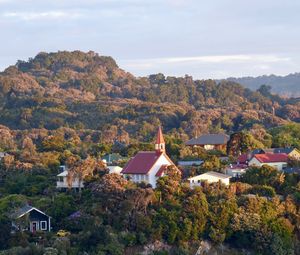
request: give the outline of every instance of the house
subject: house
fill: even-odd
[[[264,154],[257,154],[252,157],[248,164],[250,166],[256,166],[260,167],[263,165],[268,165],[273,167],[280,171],[287,167],[288,155],[284,153],[279,153],[275,154],[271,153],[266,153]]]
[[[109,169],[109,174],[115,173],[120,174],[121,174],[122,168],[118,166],[110,166],[106,167]]]
[[[160,126],[157,133],[157,137],[155,145],[155,151],[140,151],[131,159],[129,161],[123,169],[121,173],[123,174],[125,178],[130,178],[133,182],[140,183],[142,182],[146,183],[151,184],[153,188],[155,188],[157,179],[165,175],[165,171],[167,167],[171,165],[176,166],[167,155],[165,149],[165,143],[162,132]]]
[[[80,180],[79,177],[74,176],[71,183],[68,182],[70,182],[69,177],[71,176],[68,176],[69,174],[68,170],[66,168],[62,168],[65,169],[65,170],[59,174],[57,176],[56,188],[61,189],[66,189],[70,188],[75,189],[79,189],[84,188],[84,185],[83,180]]]
[[[12,219],[12,226],[14,231],[29,231],[33,233],[37,231],[50,231],[51,229],[51,217],[46,214],[38,209],[29,205],[25,205],[25,206],[19,209],[13,214],[11,215]]]
[[[231,176],[220,173],[218,172],[210,171],[203,174],[189,178],[190,186],[192,188],[196,186],[202,186],[203,183],[206,182],[210,184],[211,183],[215,183],[220,182],[227,186],[229,185]]]
[[[245,173],[246,173],[247,169],[248,169],[248,165],[246,164],[237,164],[233,165],[231,164],[226,168],[225,169],[225,173],[230,176],[235,178],[239,178],[240,177]]]
[[[225,134],[206,134],[196,138],[192,139],[186,142],[185,144],[188,146],[197,146],[202,147],[206,150],[226,150],[227,144],[227,143],[229,140],[229,136]]]

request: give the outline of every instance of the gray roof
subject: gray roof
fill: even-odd
[[[16,219],[21,217],[30,212],[33,210],[35,210],[42,214],[43,214],[48,217],[50,217],[44,213],[36,208],[29,205],[26,205],[21,208],[20,208],[11,215],[11,216],[13,216],[11,217]]]
[[[292,152],[295,148],[274,148],[274,153],[284,153],[288,154]]]
[[[284,169],[283,168],[283,172],[289,174],[295,173],[300,174],[300,168],[298,167],[293,167],[295,168],[291,167],[289,167]]]
[[[254,149],[252,152],[253,155],[257,154],[261,154],[265,152],[264,151],[263,149]]]
[[[186,142],[186,145],[218,145],[225,144],[228,142],[229,138],[229,136],[225,134],[204,134],[206,135],[201,135],[200,137],[192,139]]]
[[[179,162],[178,160],[178,165],[181,166],[191,166],[196,165],[200,165],[205,161],[199,160],[180,160]]]

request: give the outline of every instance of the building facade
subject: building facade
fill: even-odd
[[[12,224],[13,231],[28,231],[32,233],[34,233],[38,231],[48,231],[48,233],[51,229],[51,217],[47,215],[43,212],[36,208],[28,205],[26,205],[15,212],[12,216],[13,219]]]
[[[207,182],[208,184],[221,182],[222,183],[227,186],[230,184],[230,180],[231,176],[216,172],[212,171],[206,173],[192,177],[189,178],[190,187],[193,188],[197,186],[202,186],[204,182]]]

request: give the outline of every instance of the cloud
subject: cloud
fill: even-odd
[[[82,16],[82,14],[78,12],[55,11],[54,11],[49,11],[45,12],[7,12],[2,15],[2,17],[6,18],[10,18],[19,19],[27,21],[36,20],[41,20],[46,19],[44,20],[55,19],[76,19]]]
[[[176,57],[129,60],[122,60],[118,61],[124,69],[132,72],[138,75],[146,75],[153,73],[161,72],[170,75],[182,76],[187,73],[192,75],[198,78],[202,77],[211,78],[222,78],[230,76],[234,76],[262,74],[267,71],[270,72],[274,71],[278,72],[278,69],[283,69],[282,66],[290,67],[292,64],[292,58],[269,54],[258,54],[254,55],[248,54],[242,55],[238,54],[236,55],[213,55],[189,57]]]
[[[281,57],[274,55],[211,55],[207,56],[183,57],[177,57],[157,58],[147,59],[125,60],[121,60],[122,62],[127,63],[127,66],[144,68],[148,68],[155,65],[160,64],[191,64],[219,63],[273,63],[285,61],[290,61],[290,58],[285,57]]]

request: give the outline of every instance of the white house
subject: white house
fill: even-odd
[[[81,180],[77,177],[73,177],[72,183],[73,184],[69,186],[68,183],[68,170],[64,170],[63,172],[57,175],[57,179],[56,188],[61,189],[66,189],[70,188],[75,189],[80,189],[84,187],[84,185],[83,180]]]
[[[202,183],[206,182],[210,184],[211,183],[216,183],[220,181],[227,186],[229,185],[231,176],[216,172],[212,171],[211,171],[200,175],[192,177],[188,179],[190,183],[190,187],[192,188],[196,186],[201,186],[202,184]]]
[[[284,153],[279,153],[275,154],[271,153],[266,153],[264,154],[255,154],[249,162],[248,165],[251,166],[255,166],[260,167],[264,165],[267,165],[275,168],[280,171],[287,167],[288,155]]]
[[[118,166],[110,166],[106,167],[109,169],[109,174],[115,173],[120,174],[121,174],[122,168]]]
[[[155,151],[142,151],[137,153],[136,156],[131,159],[124,168],[121,173],[123,174],[125,178],[129,178],[134,182],[139,183],[143,182],[146,183],[151,184],[154,189],[156,186],[156,182],[158,178],[165,175],[165,171],[167,167],[175,164],[171,160],[166,154],[165,149],[165,143],[160,126],[157,134],[157,138],[155,146]]]

